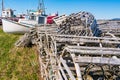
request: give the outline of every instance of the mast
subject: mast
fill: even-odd
[[[3,0],[2,1],[2,11],[4,11],[4,4]]]
[[[45,14],[45,10],[44,1],[43,0],[39,0],[38,5],[38,11],[41,12],[44,16]]]

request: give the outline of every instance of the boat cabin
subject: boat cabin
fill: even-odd
[[[11,9],[6,9],[2,11],[2,17],[8,17],[6,18],[10,17],[13,17],[14,15],[14,11]]]
[[[25,17],[29,20],[32,20],[37,21],[37,24],[46,24],[46,20],[47,16],[46,15],[42,15],[41,12],[36,11],[33,10],[29,11],[29,12],[28,16]]]

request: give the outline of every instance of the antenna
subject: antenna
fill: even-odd
[[[38,11],[43,12],[41,13],[45,15],[45,10],[44,1],[43,0],[39,0],[38,5]]]

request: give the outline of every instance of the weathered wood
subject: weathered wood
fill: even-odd
[[[20,47],[25,47],[29,46],[30,43],[31,45],[31,37],[29,33],[27,33],[19,39],[15,44],[15,46]]]
[[[77,78],[78,80],[82,80],[82,74],[79,64],[74,61],[74,60],[73,58],[73,62],[75,66]],[[72,58],[76,57],[75,56],[75,54],[71,54]]]
[[[65,20],[67,16],[68,15],[60,15],[62,16],[58,16],[54,18],[53,19],[56,24],[59,25],[63,22],[61,21],[65,21]]]
[[[32,29],[29,33],[26,33],[17,43],[16,41],[16,46],[23,46],[23,47],[27,46],[31,43],[36,45],[39,53],[39,60],[41,68],[41,73],[44,80],[68,80],[68,79],[72,80],[79,79],[77,80],[82,80],[84,73],[86,69],[90,64],[95,65],[97,65],[97,67],[93,66],[92,70],[88,70],[88,74],[89,73],[95,73],[100,77],[104,75],[100,73],[96,73],[97,71],[102,72],[109,72],[110,69],[115,66],[116,70],[119,71],[120,61],[119,56],[120,58],[120,38],[116,37],[115,34],[119,34],[119,28],[114,27],[110,27],[110,29],[109,33],[100,34],[98,34],[99,30],[106,31],[109,29],[109,27],[105,27],[104,29],[103,24],[99,24],[102,26],[98,26],[95,19],[93,15],[87,12],[80,12],[78,13],[74,13],[68,16],[63,16],[57,17],[53,20],[57,23],[52,25],[45,24],[47,25],[36,25],[36,28]],[[110,71],[110,72],[114,74],[114,71]],[[104,25],[109,24],[104,22]],[[104,67],[109,67],[108,69],[104,68]],[[97,68],[102,68],[104,69],[102,70]],[[102,36],[100,37],[94,37],[96,36]],[[96,77],[92,74],[90,74],[90,75]],[[111,31],[111,30],[113,30],[115,31]]]
[[[66,75],[61,65],[62,64],[59,64],[60,70],[62,74],[62,76],[63,76],[65,80],[68,80]],[[65,70],[66,70],[66,69],[65,68]]]
[[[81,57],[79,56],[78,58],[74,58],[75,62],[78,63],[88,63],[99,64],[104,65],[102,64],[115,65],[120,65],[120,59],[119,58],[117,59],[112,58],[98,57]]]
[[[71,49],[76,49],[80,50],[78,49],[85,50],[96,50],[109,51],[115,51],[119,52],[120,50],[120,48],[116,48],[106,47],[93,47],[89,46],[91,47],[87,46],[68,46],[70,45],[66,46]]]
[[[66,69],[67,72],[69,76],[72,80],[75,80],[75,78],[69,68],[66,64],[62,57],[60,57],[60,60],[63,65]]]
[[[100,37],[96,37],[82,36],[68,35],[54,35],[55,37],[55,41],[60,42],[64,42],[77,43],[103,43],[108,44],[106,43],[113,44],[120,44],[120,38],[112,38]]]
[[[119,25],[120,22],[118,21],[108,21],[105,23],[101,24],[100,23],[98,28],[103,32],[101,33],[107,33],[107,32],[111,33],[115,35],[120,35],[120,23]]]

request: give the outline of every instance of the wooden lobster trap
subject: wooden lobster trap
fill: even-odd
[[[81,12],[77,13],[74,13],[68,16],[59,16],[61,17],[63,21],[60,20],[59,17],[55,18],[55,22],[57,22],[57,23],[53,25],[42,25],[30,31],[30,33],[27,33],[27,39],[30,39],[29,41],[33,44],[37,45],[38,50],[39,54],[40,69],[41,75],[44,80],[115,80],[120,79],[120,38],[111,33],[106,33],[102,34],[98,26],[94,17],[91,13],[85,12]],[[26,42],[26,35],[15,44],[19,46],[25,42]],[[59,25],[57,25],[58,22]]]

